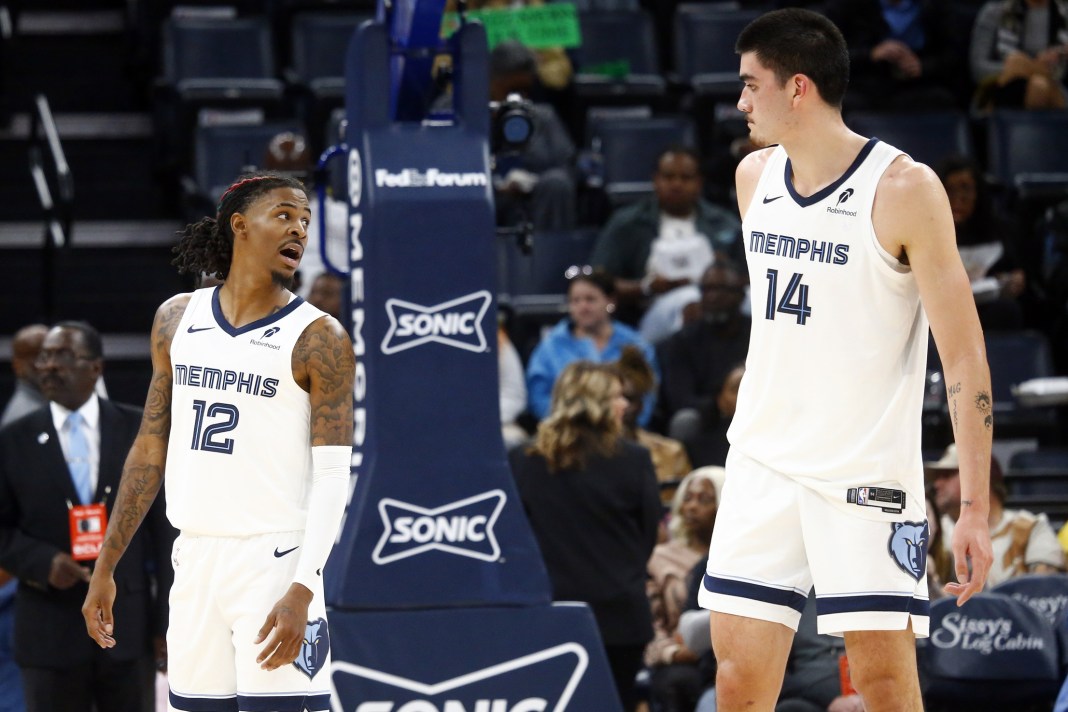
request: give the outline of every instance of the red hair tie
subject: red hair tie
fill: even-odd
[[[269,176],[252,176],[254,177],[247,178],[234,183],[223,193],[217,206],[217,214],[221,209],[221,204],[230,193],[241,186],[250,182],[262,180]]]

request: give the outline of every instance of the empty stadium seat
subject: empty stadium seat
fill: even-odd
[[[1005,484],[1008,491],[1007,506],[1025,509],[1038,513],[1045,513],[1054,524],[1055,528],[1068,519],[1068,450],[1057,448],[1040,448],[1032,451],[1018,451],[1011,456],[1005,476]]]
[[[1030,437],[1046,439],[1054,434],[1056,427],[1056,411],[1050,407],[1026,407],[1019,404],[1012,392],[1013,386],[1034,378],[1054,376],[1052,357],[1048,338],[1042,333],[1035,331],[991,332],[986,335],[986,348],[992,383],[995,428],[1001,437]]]
[[[191,181],[186,181],[186,192],[189,199],[204,201],[212,208],[211,213],[223,192],[245,168],[262,166],[266,148],[271,138],[279,132],[288,131],[303,133],[303,127],[297,121],[287,121],[247,125],[202,126],[197,128],[194,138],[194,168]]]
[[[282,98],[284,85],[276,76],[269,26],[265,19],[258,17],[219,19],[171,17],[164,25],[163,40],[163,83],[175,91],[182,102],[278,101]]]
[[[645,118],[618,118],[596,119],[591,117],[588,131],[591,137],[591,147],[603,156],[604,174],[604,189],[612,202],[618,204],[627,202],[652,192],[652,177],[656,167],[656,161],[662,151],[672,145],[682,144],[691,147],[695,146],[693,119],[683,115],[665,115]]]
[[[344,72],[345,59],[349,43],[355,31],[362,22],[374,18],[370,13],[302,13],[295,16],[292,28],[292,62],[288,75],[292,82],[310,93],[317,99],[331,99],[339,102],[343,99],[345,83]]]
[[[915,160],[933,167],[950,155],[975,156],[968,116],[964,112],[952,111],[946,112],[912,113],[889,113],[855,112],[848,115],[846,123],[857,133],[869,137],[873,136],[908,153]]]
[[[638,99],[643,97],[664,95],[667,85],[666,80],[661,76],[653,20],[645,10],[625,12],[582,12],[579,17],[582,39],[582,44],[575,52],[577,72],[574,77],[575,92],[581,97],[601,97],[608,96]]]
[[[1006,111],[995,111],[991,116],[988,134],[988,159],[991,172],[997,181],[1006,187],[1015,190],[1020,197],[1026,199],[1038,199],[1068,197],[1068,111]]]
[[[706,7],[700,4],[682,4],[677,9],[675,19],[675,64],[680,80],[689,84],[696,94],[719,97],[737,97],[741,88],[739,77],[739,58],[734,49],[738,35],[745,26],[758,16],[759,12],[751,10],[733,10],[713,5]]]

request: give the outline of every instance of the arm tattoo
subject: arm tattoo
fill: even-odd
[[[952,418],[954,430],[955,432],[959,424],[957,410],[957,396],[961,389],[960,381],[955,384],[949,386],[947,390],[951,405]]]
[[[976,394],[974,400],[976,408],[983,416],[984,420],[984,424],[987,430],[991,429],[993,424],[992,405],[992,400],[990,394],[986,391],[981,391]]]
[[[301,336],[294,348],[293,360],[304,365],[308,375],[310,388],[311,410],[310,419],[311,445],[349,445],[352,440],[352,407],[355,358],[352,345],[339,323],[332,318],[316,320]]]
[[[961,502],[961,506],[968,507],[972,506],[973,504],[973,500],[968,499],[966,500],[962,500]]]
[[[185,310],[186,300],[176,300],[165,304],[158,310],[153,328],[151,347],[152,351],[153,373],[139,431],[125,463],[111,519],[103,546],[115,552],[117,561],[128,546],[162,486],[171,418],[170,408],[172,383],[169,362],[169,349],[172,338]]]

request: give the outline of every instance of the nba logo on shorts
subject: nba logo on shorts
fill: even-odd
[[[309,621],[306,626],[306,630],[300,653],[293,664],[311,679],[321,669],[327,657],[330,647],[329,633],[326,621],[322,617],[313,621]]]

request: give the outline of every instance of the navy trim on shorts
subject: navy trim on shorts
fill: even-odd
[[[302,694],[249,696],[237,695],[237,708],[242,712],[303,712],[307,710],[314,712],[330,709],[330,694],[325,694],[310,695]]]
[[[871,612],[906,612],[913,615],[929,616],[930,602],[926,599],[922,599],[906,594],[902,595],[886,594],[867,594],[861,595],[822,598],[817,595],[817,615],[828,615],[842,613]]]
[[[169,693],[169,703],[174,709],[186,712],[238,712],[238,704],[236,696],[222,697],[187,697],[176,694],[172,689]]]
[[[707,592],[749,599],[791,608],[799,613],[803,612],[807,597],[791,589],[781,589],[762,585],[754,583],[721,578],[712,576],[705,573],[703,584]]]

